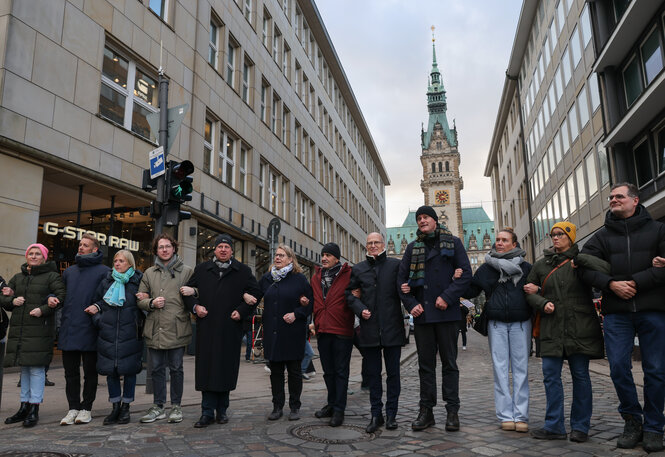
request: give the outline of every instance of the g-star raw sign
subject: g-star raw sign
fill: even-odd
[[[139,251],[139,243],[140,242],[114,236],[108,236],[105,234],[71,226],[59,227],[57,223],[51,222],[45,222],[43,225],[43,232],[47,235],[55,235],[62,234],[63,238],[68,239],[75,239],[80,240],[82,234],[86,233],[96,237],[101,245],[107,245],[112,248],[125,249],[132,251]]]

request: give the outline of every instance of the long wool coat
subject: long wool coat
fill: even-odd
[[[306,277],[301,273],[290,272],[280,281],[274,283],[270,271],[261,278],[259,285],[264,295],[263,327],[264,331],[264,348],[266,360],[275,361],[303,360],[304,355],[305,343],[307,332],[307,318],[312,312],[313,302],[312,289]],[[283,318],[284,314],[294,312],[296,319],[293,323],[286,323]],[[300,305],[300,299],[303,295],[308,298],[309,304],[305,306]]]
[[[240,359],[240,351],[243,333],[243,319],[249,315],[253,307],[246,304],[242,297],[245,292],[260,299],[261,294],[258,284],[250,268],[233,258],[228,269],[221,270],[212,260],[197,265],[187,285],[198,289],[198,296],[185,297],[185,302],[191,311],[195,305],[203,305],[208,311],[207,317],[196,319],[195,387],[197,391],[207,391],[222,392],[236,389]],[[230,318],[234,309],[240,313],[241,318],[238,322]]]
[[[47,366],[51,362],[55,335],[55,310],[47,305],[48,296],[56,296],[62,304],[66,298],[65,286],[61,279],[54,262],[50,261],[33,267],[29,273],[27,263],[22,265],[21,271],[9,280],[8,285],[14,292],[14,296],[8,296],[0,295],[0,303],[4,309],[12,312],[10,321],[4,366]],[[15,307],[11,301],[17,297],[25,297],[25,302],[22,306]],[[30,311],[39,307],[43,314],[39,317],[29,316]]]

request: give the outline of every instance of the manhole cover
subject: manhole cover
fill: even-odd
[[[92,454],[68,453],[64,453],[45,451],[0,451],[0,457],[86,457]]]
[[[367,433],[363,427],[354,425],[344,425],[337,427],[331,427],[327,424],[315,425],[303,425],[292,428],[290,432],[293,436],[307,441],[326,444],[347,444],[373,440],[377,435],[373,433]]]

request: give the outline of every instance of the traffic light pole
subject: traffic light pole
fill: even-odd
[[[164,75],[164,71],[160,67],[159,76],[159,84],[158,105],[160,110],[159,123],[159,137],[158,139],[159,145],[164,147],[164,157],[166,161],[168,134],[168,91],[169,81]],[[159,207],[159,215],[155,220],[155,236],[162,234],[165,224],[164,205],[168,200],[166,180],[166,174],[157,177],[157,193],[156,206]]]

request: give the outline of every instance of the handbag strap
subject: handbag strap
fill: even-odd
[[[544,292],[545,284],[547,280],[556,270],[560,268],[571,260],[570,257],[562,262],[549,272],[548,274],[543,281],[541,287],[541,295],[544,296]]]

